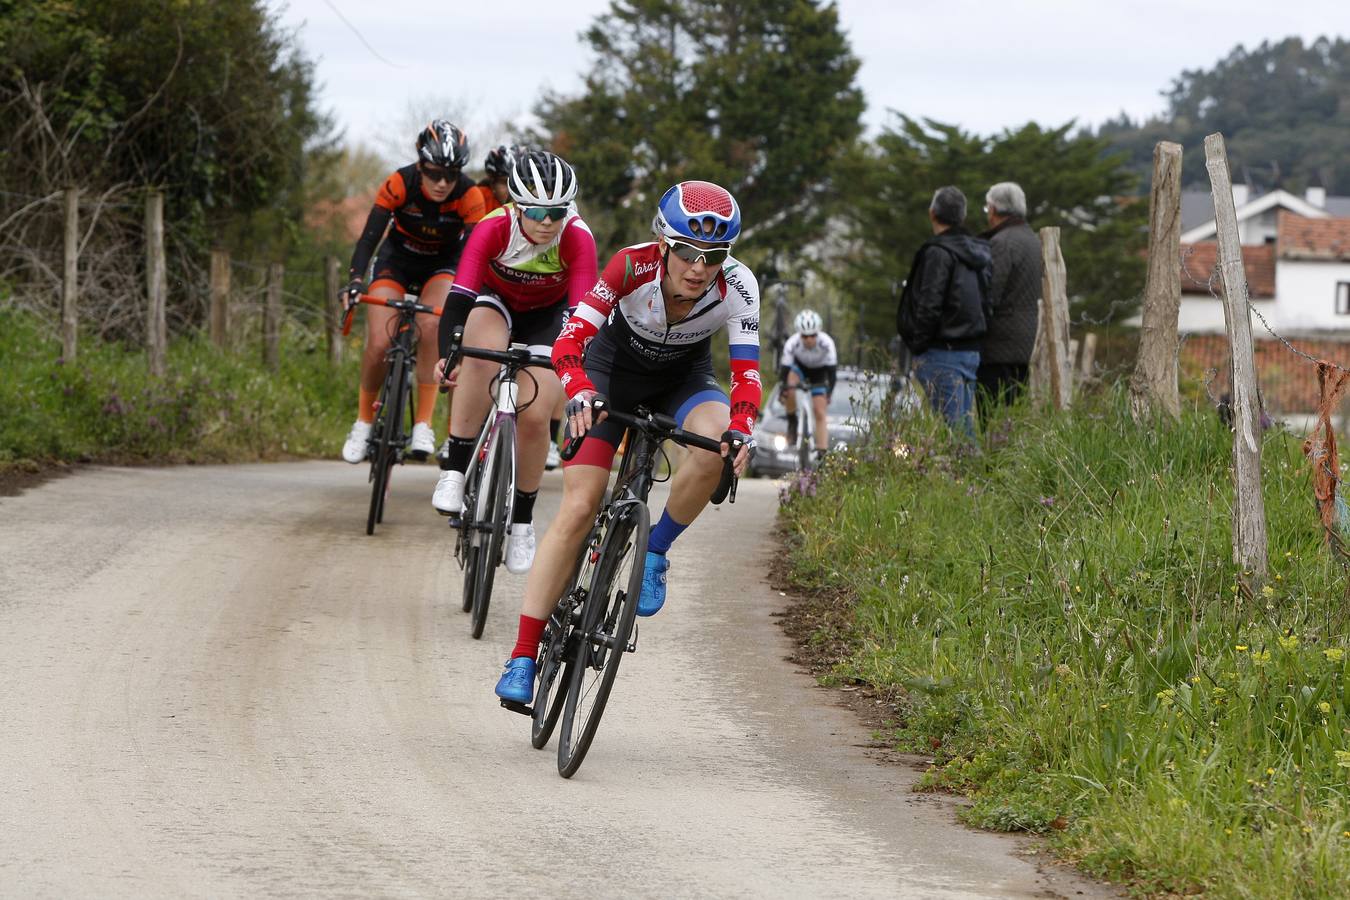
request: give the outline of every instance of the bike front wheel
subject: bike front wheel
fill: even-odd
[[[515,439],[514,424],[510,418],[504,418],[498,425],[482,471],[484,475],[478,486],[473,526],[476,530],[471,539],[477,544],[471,614],[471,636],[476,640],[482,636],[490,603],[495,571],[501,560],[510,511],[511,467]]]
[[[568,779],[578,770],[593,740],[624,653],[628,651],[643,578],[649,533],[649,512],[642,502],[627,502],[614,512],[601,540],[591,584],[584,602],[580,624],[574,634],[575,649],[572,654],[558,749],[558,771]]]

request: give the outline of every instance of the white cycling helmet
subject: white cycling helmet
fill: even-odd
[[[566,206],[574,200],[577,192],[577,180],[574,168],[550,151],[534,150],[514,156],[508,181],[509,195],[518,206]]]
[[[795,319],[795,326],[797,331],[803,335],[813,335],[819,332],[822,324],[820,316],[812,310],[807,309],[800,312]]]

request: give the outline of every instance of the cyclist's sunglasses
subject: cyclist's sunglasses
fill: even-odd
[[[567,216],[568,207],[530,206],[521,207],[522,214],[533,221],[541,223],[547,221],[561,221]]]
[[[433,183],[444,182],[451,183],[455,181],[460,173],[460,169],[449,169],[423,165],[419,169],[423,176]]]
[[[701,259],[709,266],[720,266],[729,257],[730,247],[707,248],[676,240],[667,237],[666,242],[672,251],[681,259],[689,263],[695,263]]]

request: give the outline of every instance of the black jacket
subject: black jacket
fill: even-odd
[[[981,350],[981,363],[1027,364],[1031,357],[1038,325],[1038,301],[1042,292],[1043,264],[1039,237],[1022,218],[1011,218],[981,236],[990,239],[993,263],[990,298],[993,314]]]
[[[987,329],[989,287],[992,271],[990,243],[958,227],[953,227],[927,240],[916,253],[897,311],[897,329],[909,350],[916,355],[931,349],[978,350]]]

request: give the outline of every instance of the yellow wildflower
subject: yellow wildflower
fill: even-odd
[[[1346,768],[1350,769],[1350,751],[1342,750],[1336,750],[1338,751],[1333,751],[1336,761],[1338,767]]]
[[[1299,638],[1295,633],[1278,637],[1278,643],[1283,650],[1290,651],[1296,649],[1299,645]]]
[[[1330,648],[1323,650],[1323,654],[1330,662],[1339,662],[1343,659],[1344,652],[1342,648]]]
[[[1270,651],[1266,650],[1253,652],[1251,656],[1254,664],[1258,666],[1265,666],[1270,660],[1271,656]]]
[[[1172,689],[1165,689],[1156,693],[1156,696],[1159,700],[1162,707],[1171,707],[1176,692]]]
[[[1274,595],[1274,589],[1269,585],[1263,586],[1261,591],[1262,595],[1266,597],[1270,597]]]
[[[1275,774],[1275,770],[1272,768],[1267,768],[1266,771],[1266,775],[1268,776],[1272,776]]]
[[[1330,702],[1323,701],[1318,703],[1318,710],[1324,714],[1329,714],[1332,708]]]
[[[1249,649],[1248,645],[1243,644],[1234,645],[1237,652],[1245,652]]]

